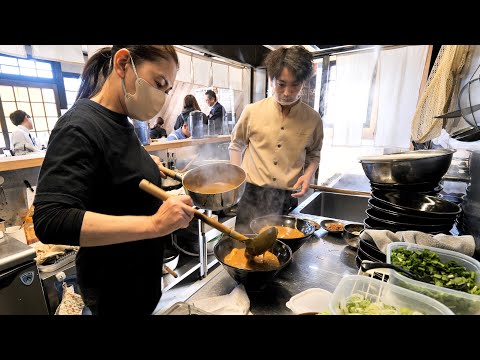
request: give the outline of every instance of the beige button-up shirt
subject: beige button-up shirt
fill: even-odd
[[[231,143],[228,149],[241,152],[245,151],[241,167],[247,172],[247,181],[260,186],[269,186],[279,188],[292,187],[303,173],[303,169],[313,162],[319,163],[323,139],[323,125],[319,113],[309,106],[301,101],[290,109],[290,113],[286,116],[282,115],[281,107],[273,96],[246,106],[233,130]]]

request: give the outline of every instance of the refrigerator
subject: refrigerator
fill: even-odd
[[[35,249],[11,237],[7,234],[4,234],[4,238],[0,238],[0,315],[48,315],[49,313],[35,259],[36,255]]]

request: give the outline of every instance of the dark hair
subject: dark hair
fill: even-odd
[[[311,53],[302,46],[298,45],[290,47],[281,47],[269,53],[266,57],[264,62],[267,68],[268,75],[271,80],[280,76],[283,69],[285,66],[294,75],[296,80],[303,82],[309,79],[313,72],[313,57]]]
[[[183,109],[185,110],[189,108],[193,108],[200,111],[201,110],[197,101],[195,97],[194,96],[189,94],[190,95],[186,95],[184,99]]]
[[[84,98],[90,98],[97,94],[100,90],[113,69],[112,62],[117,51],[124,48],[129,50],[136,66],[140,64],[144,61],[156,61],[159,59],[174,60],[178,69],[179,63],[177,54],[174,47],[170,45],[114,45],[111,47],[105,47],[98,50],[86,63],[81,78],[81,82],[76,100]]]
[[[162,126],[164,123],[164,119],[162,117],[158,117],[156,121],[155,126]]]
[[[217,98],[215,92],[212,90],[207,90],[205,93],[205,95],[209,96],[209,98],[213,98],[213,99],[217,100]]]
[[[25,111],[21,110],[17,110],[13,112],[12,112],[9,117],[14,125],[17,126],[23,123],[24,120],[26,116],[29,117],[30,117]]]

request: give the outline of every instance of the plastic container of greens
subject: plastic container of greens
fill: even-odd
[[[392,315],[393,313],[402,314],[449,315],[453,315],[453,312],[447,307],[441,303],[427,296],[406,289],[371,277],[359,275],[352,275],[343,277],[333,293],[332,297],[329,304],[329,313],[335,315],[357,314],[386,315]]]
[[[416,292],[430,297],[444,304],[452,310],[454,314],[480,314],[480,295],[470,294],[466,292],[451,289],[411,279],[395,271],[391,271],[389,281],[393,284]],[[480,286],[480,262],[471,257],[458,252],[438,248],[403,242],[393,242],[387,245],[387,263],[392,263],[391,258],[392,253],[397,249],[402,248],[414,251],[422,251],[426,249],[438,254],[442,264],[453,260],[460,265],[465,267],[469,271],[475,273],[476,286]]]

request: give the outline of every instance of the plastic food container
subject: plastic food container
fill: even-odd
[[[429,297],[386,282],[369,277],[360,275],[344,276],[333,293],[329,306],[329,312],[333,315],[341,315],[345,314],[342,310],[345,306],[348,298],[352,295],[356,294],[364,296],[368,300],[372,302],[381,302],[387,305],[391,305],[398,309],[405,308],[427,315],[453,315],[453,312],[443,304]]]
[[[411,279],[395,271],[390,271],[390,281],[391,283],[414,291],[428,296],[446,305],[456,314],[480,314],[480,295],[476,295],[431,284]],[[391,263],[391,254],[395,249],[404,248],[414,251],[420,251],[427,249],[438,254],[441,261],[446,262],[453,260],[467,269],[476,273],[476,284],[480,286],[480,262],[468,256],[458,252],[416,244],[401,242],[394,242],[387,245],[387,263]]]
[[[326,290],[319,288],[310,288],[292,297],[285,305],[296,314],[309,313],[321,313],[328,310],[328,305],[332,297],[332,293]]]

